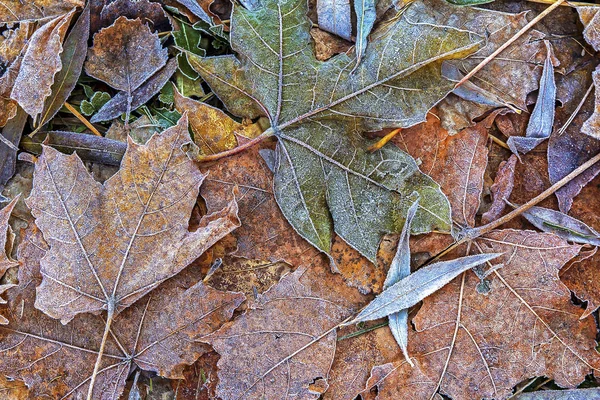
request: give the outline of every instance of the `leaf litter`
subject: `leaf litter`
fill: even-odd
[[[0,390],[13,398],[119,398],[288,399],[507,398],[534,389],[533,396],[555,395],[545,389],[594,386],[598,367],[596,309],[600,303],[598,281],[598,151],[595,102],[597,7],[544,0],[547,5],[500,0],[459,2],[440,0],[341,2],[284,0],[244,1],[233,6],[223,1],[128,0],[0,2],[0,51],[1,199],[10,200],[0,212],[0,242],[4,244],[0,290]]]

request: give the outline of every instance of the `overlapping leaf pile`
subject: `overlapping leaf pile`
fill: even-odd
[[[546,7],[531,2],[418,0],[406,1],[244,0],[232,6],[224,0],[143,0],[36,1],[0,0],[0,187],[5,205],[0,214],[0,392],[5,398],[142,399],[433,399],[507,399],[524,391],[598,386],[597,309],[600,304],[599,162],[600,151],[598,69],[599,6],[559,7],[487,64],[465,84],[456,83]]]

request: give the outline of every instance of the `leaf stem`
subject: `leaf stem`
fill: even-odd
[[[600,5],[595,3],[572,1],[565,1],[563,5],[566,6],[572,7],[589,6],[593,6],[600,7]],[[544,4],[552,4],[556,1],[554,0],[526,0],[526,1],[535,3]]]
[[[392,131],[386,135],[377,142],[368,148],[368,152],[373,152],[380,149],[398,134],[402,130],[401,128],[397,128]]]
[[[64,105],[69,111],[87,127],[91,132],[97,136],[103,137],[102,136],[102,135],[90,122],[71,105],[67,102],[65,102]],[[40,126],[33,132],[35,133],[42,127]]]
[[[237,154],[275,135],[275,131],[271,128],[269,128],[261,134],[253,139],[241,145],[229,150],[222,152],[210,155],[204,155],[200,156],[195,160],[198,162],[207,162],[214,161]]]
[[[103,336],[98,353],[93,372],[91,378],[88,390],[87,400],[93,400],[93,392],[96,378],[101,364],[106,342],[108,337],[113,319],[114,318],[115,304],[114,300],[108,302],[108,313]]]
[[[556,8],[565,2],[565,0],[557,0],[531,21],[512,37],[495,51],[487,57],[464,77],[455,85],[455,88],[459,87],[471,78],[491,61],[513,43],[518,39],[530,29],[538,22]]]

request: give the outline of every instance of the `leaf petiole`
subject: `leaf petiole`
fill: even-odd
[[[230,150],[224,151],[216,154],[206,155],[202,155],[197,157],[195,161],[200,162],[209,162],[214,161],[237,154],[275,135],[275,131],[273,128],[269,128],[261,134],[255,138],[245,143]]]

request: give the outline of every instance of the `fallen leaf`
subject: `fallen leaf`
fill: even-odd
[[[158,31],[170,31],[172,27],[168,17],[161,6],[157,3],[146,0],[114,0],[105,5],[102,10],[100,16],[101,23],[100,28],[104,28],[110,26],[120,17],[125,17],[132,20],[139,19],[150,27],[153,32]]]
[[[44,110],[45,99],[52,94],[51,88],[54,82],[55,76],[62,68],[61,52],[63,51],[62,43],[74,11],[67,13],[51,20],[34,32],[30,39],[22,61],[20,69],[11,93],[11,98],[16,101],[29,115],[35,118]]]
[[[198,3],[196,0],[174,0],[185,7],[197,17],[203,21],[210,24],[213,22],[210,17],[202,7]]]
[[[0,140],[0,187],[4,186],[7,182],[14,174],[15,170],[18,146],[27,121],[27,115],[22,109],[17,107],[15,116],[6,123],[0,134],[2,136],[2,140]]]
[[[11,214],[19,198],[18,196],[13,200],[0,211],[0,247],[3,251],[0,251],[0,279],[10,267],[18,266],[18,262],[11,258],[11,254],[14,238],[14,234],[8,223]]]
[[[401,233],[396,253],[390,265],[384,284],[384,290],[406,278],[411,274],[411,270],[410,247],[409,243],[410,235],[410,229],[413,219],[418,208],[418,198],[408,210],[405,224]],[[403,309],[398,312],[388,315],[389,327],[397,343],[401,349],[405,358],[409,364],[413,365],[407,352],[408,330],[408,309]]]
[[[490,62],[470,80],[477,86],[495,95],[505,103],[512,104],[521,110],[527,110],[526,95],[537,89],[541,70],[538,66],[544,62],[545,49],[541,40],[544,36],[540,31],[530,30]],[[471,7],[461,7],[452,5],[443,0],[437,0],[408,8],[408,18],[415,22],[430,23],[441,21],[450,26],[469,30],[487,38],[485,47],[470,57],[450,62],[464,73],[469,72],[486,57],[502,45],[528,23],[527,13],[511,14]],[[440,116],[444,119],[441,124],[453,134],[466,127],[473,125],[472,119],[496,107],[492,106],[485,107],[465,105],[460,101],[455,101],[450,105],[444,99],[439,107],[447,111]],[[469,120],[458,123],[446,119],[446,116],[460,115],[465,108],[469,108]],[[458,108],[457,112],[449,112],[453,108]]]
[[[600,23],[598,19],[600,16],[598,13],[598,8],[593,6],[577,6],[576,9],[579,15],[581,22],[584,26],[583,34],[586,41],[588,43],[597,51],[600,51],[600,39],[597,28],[598,24]]]
[[[317,0],[317,6],[318,22],[319,28],[337,35],[347,40],[351,40],[352,33],[351,8],[349,0],[343,0],[339,1],[333,0]]]
[[[118,172],[102,185],[93,179],[77,156],[65,156],[49,147],[45,147],[36,164],[33,189],[27,203],[51,248],[40,265],[44,281],[37,290],[36,306],[45,313],[66,323],[79,313],[89,312],[97,313],[113,306],[117,314],[167,279],[175,275],[223,236],[238,226],[236,203],[231,203],[222,210],[206,217],[195,232],[188,232],[187,223],[200,186],[205,177],[179,147],[189,141],[186,118],[182,117],[177,126],[151,138],[146,145],[140,146],[130,142]]]
[[[372,34],[371,42],[362,62],[350,77],[350,69],[356,62],[342,54],[324,63],[317,62],[312,51],[305,3],[290,0],[280,4],[269,0],[253,11],[238,7],[233,10],[231,46],[241,54],[241,61],[230,56],[201,58],[188,54],[190,62],[235,115],[250,117],[258,110],[247,106],[254,99],[261,112],[271,120],[271,131],[278,139],[274,192],[283,213],[299,233],[322,252],[330,253],[332,236],[334,231],[374,263],[383,232],[400,232],[406,207],[404,197],[415,191],[420,192],[422,209],[417,214],[414,227],[415,232],[449,228],[447,202],[435,183],[422,174],[409,156],[390,146],[372,154],[366,151],[370,143],[358,136],[357,131],[372,130],[388,126],[409,126],[422,121],[430,107],[451,90],[451,83],[441,78],[441,60],[466,56],[480,45],[480,40],[469,32],[412,23],[403,14],[391,25]],[[415,46],[404,41],[408,37],[420,37],[423,45]],[[419,97],[406,98],[407,89],[419,87]],[[272,29],[265,21],[271,21],[280,28]],[[283,36],[283,48],[279,47],[279,31]],[[297,93],[306,93],[306,98],[297,97]],[[293,93],[286,89],[293,86]]]
[[[356,41],[355,45],[356,59],[356,69],[366,53],[368,38],[370,34],[376,19],[376,1],[372,0],[364,0],[360,1],[354,1],[354,9],[356,16]]]
[[[112,87],[125,93],[128,113],[130,110],[134,91],[166,64],[168,56],[167,49],[162,47],[158,35],[152,32],[149,27],[139,19],[132,20],[125,17],[119,17],[112,25],[99,31],[94,36],[94,43],[88,53],[88,58],[85,64],[85,70],[87,74],[106,83]]]
[[[232,233],[237,240],[237,250],[233,255],[250,259],[267,260],[272,262],[283,261],[295,267],[302,265],[311,265],[316,255],[316,251],[293,230],[283,216],[276,203],[272,188],[273,176],[266,163],[259,154],[259,148],[252,148],[240,154],[222,160],[209,167],[205,171],[208,175],[201,189],[201,194],[207,203],[208,212],[214,212],[223,208],[231,199],[236,198],[239,206],[239,217],[242,225]],[[233,190],[237,186],[240,192],[234,197]]]
[[[144,83],[128,95],[128,91],[122,91],[118,93],[102,106],[98,112],[91,118],[90,122],[98,122],[110,120],[116,118],[124,113],[130,112],[145,104],[148,101],[164,86],[175,72],[177,68],[177,63],[175,59],[170,59],[164,67],[159,70]]]
[[[185,368],[183,372],[184,380],[172,380],[171,385],[177,396],[175,400],[212,400],[216,398],[217,370],[217,364],[219,357],[218,353],[212,351],[202,355],[194,364]]]
[[[6,379],[4,376],[0,376],[0,392],[5,400],[25,400],[31,397],[29,391],[24,383],[20,381],[14,381]]]
[[[507,144],[513,153],[517,155],[526,153],[532,150],[542,142],[549,138],[553,128],[555,113],[556,92],[557,90],[554,75],[554,68],[552,60],[553,56],[551,46],[549,41],[545,41],[547,52],[541,79],[540,80],[538,97],[533,111],[529,119],[525,137],[515,136],[509,137]]]
[[[487,144],[489,127],[494,118],[492,115],[472,128],[467,128],[452,137],[441,125],[441,121],[434,115],[435,109],[428,115],[426,123],[401,131],[393,140],[396,145],[417,159],[421,161],[420,169],[440,184],[442,190],[449,200],[451,205],[453,221],[465,227],[475,227],[475,216],[480,204],[488,153]]]
[[[495,262],[503,262],[503,268],[493,271],[485,278],[489,291],[485,295],[476,290],[481,281],[475,274],[467,273],[425,300],[413,322],[415,329],[409,339],[409,351],[419,369],[414,370],[405,362],[396,362],[373,369],[373,383],[379,388],[377,400],[403,398],[428,399],[440,389],[440,393],[456,400],[478,398],[507,399],[516,384],[531,377],[544,376],[554,380],[560,387],[576,387],[600,362],[595,343],[596,327],[592,318],[579,320],[581,310],[570,302],[570,291],[557,279],[560,268],[580,251],[580,246],[568,244],[554,235],[527,231],[505,230],[490,233],[476,240],[474,248],[493,253],[505,253]]]
[[[180,113],[187,112],[195,142],[201,150],[201,154],[213,154],[234,148],[237,144],[236,134],[242,134],[244,125],[235,121],[219,109],[183,96],[174,87],[174,104],[176,108]]]
[[[71,94],[80,76],[87,53],[87,42],[89,37],[90,23],[90,8],[86,7],[69,33],[62,46],[62,51],[60,54],[60,62],[61,68],[54,77],[54,81],[50,89],[51,94],[45,99],[43,109],[36,126],[41,127],[49,121],[55,116]]]
[[[205,335],[214,331],[225,321],[231,318],[233,311],[243,300],[243,295],[229,292],[220,292],[205,286],[200,282],[188,288],[180,286],[176,280],[171,280],[119,315],[113,322],[102,360],[102,365],[93,394],[94,399],[118,399],[124,388],[128,373],[135,366],[170,378],[181,379],[184,366],[193,363],[200,355],[210,350],[206,345],[189,340],[189,335]],[[79,398],[86,394],[105,325],[104,319],[98,316],[89,315],[77,316],[69,325],[65,326],[34,309],[35,287],[42,279],[39,269],[40,260],[48,248],[38,230],[32,225],[28,231],[27,238],[19,249],[20,264],[19,275],[20,286],[10,290],[8,310],[11,316],[10,324],[0,328],[1,349],[4,356],[0,361],[0,370],[4,376],[24,381],[32,392],[32,397],[48,396],[54,398],[70,397]]]
[[[501,163],[499,167],[493,184],[490,189],[493,197],[493,202],[489,209],[482,216],[481,224],[486,224],[500,217],[506,205],[506,200],[510,198],[514,185],[514,180],[515,168],[517,161],[517,156],[513,154],[508,160]]]
[[[41,20],[66,14],[73,9],[77,7],[83,7],[85,3],[83,0],[30,0],[26,1],[18,0],[0,0],[0,24],[6,24],[17,23],[25,21],[30,21]]]
[[[344,285],[340,277],[329,273],[326,261],[318,266],[300,268],[282,278],[279,283],[250,303],[248,311],[223,327],[218,331],[201,339],[211,344],[221,356],[219,363],[219,381],[216,395],[224,400],[235,399],[286,399],[290,398],[317,399],[327,385],[327,378],[336,347],[336,331],[331,329],[352,313],[354,306],[362,300],[356,292]],[[314,391],[309,388],[319,382],[319,389]]]
[[[585,121],[581,127],[581,132],[582,132],[596,139],[600,139],[600,90],[595,90],[595,105],[594,112],[590,118]],[[600,85],[600,65],[592,74],[594,86],[597,89]]]
[[[573,120],[562,132],[563,127],[577,108],[592,83],[590,77],[590,66],[573,72],[557,82],[559,96],[569,100],[564,107],[557,109],[556,128],[550,138],[548,146],[548,171],[550,183],[554,184],[591,158],[600,151],[600,142],[595,138],[581,134],[583,123],[593,117],[594,108],[593,99],[589,96],[578,111]],[[592,180],[600,171],[600,165],[595,165],[574,179],[556,192],[560,211],[568,213],[575,198],[584,186]]]
[[[310,31],[311,37],[313,38],[315,46],[315,57],[320,61],[326,61],[337,54],[343,53],[349,50],[351,46],[351,43],[325,31],[315,27],[312,27]]]
[[[456,277],[467,270],[485,263],[499,257],[502,253],[490,253],[463,257],[448,261],[443,261],[428,265],[411,274],[387,288],[381,293],[348,324],[351,324],[378,319],[409,308],[439,290]]]
[[[546,390],[528,393],[522,393],[515,397],[515,400],[586,400],[600,397],[600,389],[596,388],[589,388],[587,389],[560,390]]]

